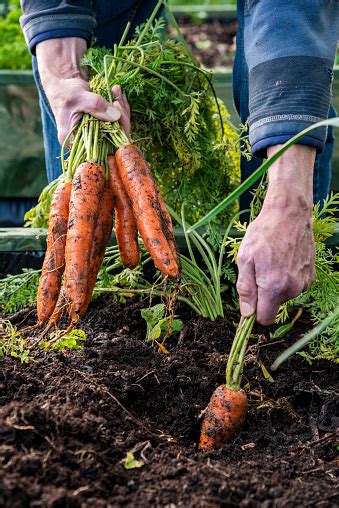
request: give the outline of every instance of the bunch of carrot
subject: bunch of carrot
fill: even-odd
[[[84,118],[79,128],[67,163],[68,167],[64,182],[58,186],[51,203],[47,241],[47,248],[38,290],[37,305],[38,319],[39,323],[47,323],[46,331],[56,324],[64,314],[72,318],[70,327],[74,326],[88,308],[97,277],[113,229],[113,216],[115,212],[115,232],[122,263],[131,269],[137,267],[139,260],[138,231],[156,266],[166,277],[175,278],[179,276],[179,265],[172,224],[171,220],[157,186],[152,176],[150,168],[139,149],[128,141],[127,137],[122,137],[122,143],[113,155],[114,148],[107,138],[100,136],[101,121],[90,118]]]

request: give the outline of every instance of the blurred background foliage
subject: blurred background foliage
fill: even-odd
[[[16,0],[11,0],[8,2],[2,2],[0,5],[0,49],[0,69],[20,70],[31,69],[31,57],[28,51],[22,31],[19,23],[19,19],[21,12],[20,3]]]

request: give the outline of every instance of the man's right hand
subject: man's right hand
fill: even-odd
[[[99,95],[90,92],[86,69],[80,66],[80,62],[87,48],[86,40],[80,38],[70,37],[68,38],[52,39],[43,41],[36,46],[36,53],[40,77],[42,85],[55,118],[58,132],[58,140],[62,144],[70,131],[82,117],[83,113],[87,113],[100,120],[112,122],[119,120],[126,133],[130,132],[129,108],[126,97],[121,94],[121,89],[117,86],[113,87],[113,94],[119,97],[112,105]]]

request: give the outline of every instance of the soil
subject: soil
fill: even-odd
[[[213,69],[217,67],[225,67],[232,66],[236,47],[236,38],[237,20],[227,21],[216,19],[208,20],[202,24],[200,24],[187,18],[178,18],[180,29],[192,52],[196,59],[205,67],[209,69]],[[175,30],[170,28],[174,36],[176,35]]]
[[[238,315],[231,314],[214,322],[198,317],[185,308],[178,309],[185,327],[165,344],[171,353],[167,355],[145,342],[145,323],[140,316],[140,308],[146,304],[132,299],[125,304],[114,303],[106,296],[94,302],[79,325],[88,334],[84,349],[54,353],[38,352],[35,362],[23,364],[7,356],[0,361],[0,506],[13,508],[30,507],[58,508],[135,507],[308,507],[324,507],[337,506],[335,470],[335,407],[336,369],[328,363],[315,363],[312,367],[299,356],[293,358],[273,375],[274,380],[266,380],[262,366],[268,368],[277,355],[309,325],[303,315],[289,338],[269,342],[267,331],[258,327],[247,356],[243,385],[249,397],[249,411],[244,428],[233,441],[217,452],[201,453],[196,450],[201,414],[216,386],[223,382],[226,356],[232,340]],[[142,467],[126,469],[123,462],[130,451]],[[27,322],[34,322],[35,316],[31,309]],[[11,321],[23,320],[24,312]]]

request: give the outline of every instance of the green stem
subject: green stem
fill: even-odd
[[[326,318],[300,339],[287,349],[280,355],[278,357],[271,366],[271,370],[274,371],[291,356],[302,349],[307,343],[315,338],[319,335],[326,330],[326,329],[334,320],[338,318],[339,314],[339,304],[333,312],[329,314]]]
[[[80,130],[81,130],[79,124],[76,124],[71,130],[66,137],[62,145],[61,150],[61,164],[63,173],[66,174],[66,178],[67,180],[68,172],[66,173],[65,155],[65,151],[68,143],[72,134],[73,134],[76,129],[78,129],[78,131],[77,136]]]
[[[240,390],[244,360],[248,342],[255,320],[257,316],[253,315],[247,318],[241,317],[228,359],[226,367],[226,385],[231,388],[237,391]]]
[[[128,21],[125,28],[119,43],[119,47],[123,45],[125,41],[131,26],[131,22],[129,21]]]
[[[179,94],[185,96],[187,95],[170,80],[161,74],[156,71],[138,63],[121,57],[115,57],[112,55],[107,55],[108,58],[113,58],[117,61],[120,61],[139,68],[157,77],[165,82],[175,89]]]
[[[112,94],[110,85],[109,80],[109,71],[107,65],[107,57],[111,56],[106,54],[104,57],[104,69],[106,85],[109,102],[112,103]]]
[[[228,239],[229,234],[234,222],[240,215],[249,211],[250,210],[242,210],[233,216],[233,217],[230,221],[223,237],[222,243],[220,248],[218,264],[217,271],[217,293],[220,294],[221,284],[221,276],[223,260],[226,246],[225,244],[227,237]]]
[[[160,9],[165,3],[165,1],[163,0],[159,0],[156,5],[152,12],[150,17],[147,21],[145,25],[136,42],[136,45],[140,45],[145,35],[149,29]]]

